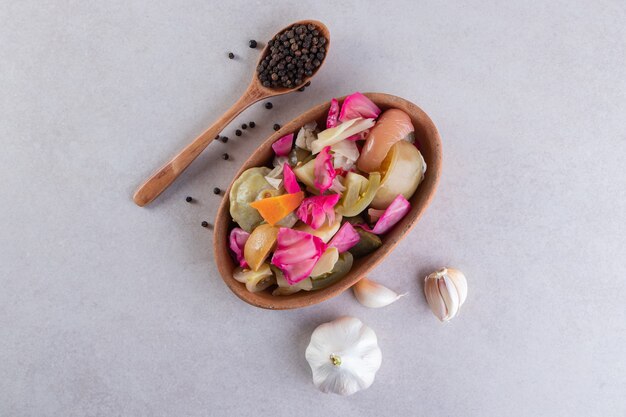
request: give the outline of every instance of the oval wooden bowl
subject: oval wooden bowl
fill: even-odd
[[[268,309],[293,309],[314,305],[337,295],[351,287],[387,256],[415,225],[432,199],[440,178],[442,162],[442,147],[439,133],[429,116],[415,104],[396,96],[379,93],[364,93],[381,109],[397,108],[403,110],[410,116],[415,128],[415,136],[422,154],[427,164],[427,170],[424,179],[411,199],[411,210],[393,229],[381,237],[383,245],[371,255],[355,260],[352,269],[343,279],[324,289],[313,291],[302,291],[286,296],[272,296],[270,290],[257,293],[250,293],[244,285],[233,278],[233,271],[236,265],[228,249],[229,232],[233,224],[229,212],[229,194],[232,182],[225,194],[220,206],[215,220],[214,235],[214,256],[219,271],[224,281],[234,294],[244,301],[255,306]],[[330,103],[329,101],[314,107],[288,123],[264,142],[257,149],[243,165],[234,178],[238,178],[243,171],[252,167],[270,165],[273,155],[271,145],[279,138],[291,132],[296,133],[304,124],[314,121],[320,126],[324,127]]]

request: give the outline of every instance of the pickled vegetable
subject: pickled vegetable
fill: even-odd
[[[312,122],[303,126],[299,131],[297,135],[295,143],[297,147],[306,150],[311,150],[311,143],[317,139],[317,135],[315,132],[316,127],[316,123]]]
[[[313,154],[319,153],[324,147],[333,145],[341,141],[370,128],[375,125],[374,119],[357,118],[349,120],[333,128],[326,129],[317,135],[317,139],[310,143],[310,148]]]
[[[258,292],[263,290],[276,283],[273,271],[271,269],[269,264],[264,263],[255,271],[248,269],[243,269],[240,267],[235,268],[233,274],[233,278],[239,282],[246,284],[246,288],[251,292]]]
[[[426,166],[422,156],[415,146],[406,141],[399,141],[393,145],[391,149],[383,161],[380,168],[383,175],[380,187],[371,203],[371,207],[378,209],[385,209],[400,194],[409,199],[413,194],[424,177]]]
[[[284,227],[288,228],[292,228],[298,221],[299,220],[295,212],[292,212],[284,218],[278,222],[277,221],[276,226]]]
[[[304,161],[309,157],[311,156],[311,152],[308,151],[297,146],[295,146],[291,151],[289,155],[289,164],[293,166],[296,166],[299,162],[303,162]]]
[[[318,276],[327,273],[331,272],[336,262],[338,261],[339,253],[338,249],[335,247],[328,247],[322,255],[311,272],[311,276]]]
[[[300,223],[295,226],[294,229],[311,234],[311,235],[319,237],[324,243],[328,243],[335,234],[339,229],[341,225],[342,215],[335,215],[335,221],[331,224],[327,223],[317,229],[314,229],[304,223]]]
[[[382,162],[390,149],[395,143],[401,140],[414,130],[410,117],[404,111],[397,109],[390,109],[382,113],[377,122],[368,135],[360,156],[357,162],[357,166],[361,171],[368,172],[378,171]]]
[[[262,224],[254,229],[250,235],[244,247],[244,258],[252,270],[257,271],[263,264],[269,255],[275,248],[278,234],[279,228],[266,224]]]
[[[311,278],[307,278],[293,285],[289,284],[284,276],[283,272],[277,267],[271,264],[271,269],[273,272],[276,279],[277,288],[273,290],[272,295],[275,296],[283,295],[288,295],[293,294],[302,290],[306,291],[310,291],[312,288],[312,283]]]
[[[337,212],[345,216],[354,216],[364,211],[374,198],[379,188],[381,177],[378,172],[371,172],[368,179],[353,172],[349,172],[344,183],[346,189],[337,207]]]
[[[314,171],[315,163],[315,158],[311,158],[310,160],[306,161],[301,165],[293,169],[293,171],[299,181],[303,183],[307,187],[307,191],[315,195],[319,195],[319,191],[315,185],[315,175]]]
[[[382,242],[380,238],[376,235],[372,233],[366,231],[359,227],[355,228],[361,237],[359,242],[348,251],[350,253],[357,259],[368,255],[373,252],[377,249],[382,246]]]
[[[253,293],[259,292],[264,290],[275,284],[276,280],[274,275],[268,275],[264,276],[258,275],[250,276],[247,280],[245,285],[247,290]]]
[[[333,268],[330,272],[317,276],[311,278],[312,286],[313,290],[325,288],[338,281],[346,275],[351,270],[353,263],[353,255],[349,252],[346,252],[339,254],[338,259]]]
[[[285,194],[273,197],[265,198],[250,203],[250,206],[258,210],[258,211],[264,220],[271,225],[274,225],[298,208],[298,207],[304,198],[304,193],[301,191],[293,194]]]
[[[255,201],[258,195],[264,190],[274,189],[264,178],[271,170],[266,167],[254,167],[245,171],[234,181],[229,194],[230,204],[230,214],[234,221],[243,229],[248,232],[251,232],[253,228],[264,221],[258,211],[249,205],[251,202]]]
[[[268,198],[279,196],[283,194],[283,191],[276,189],[263,189],[257,196],[255,200],[256,201]]]

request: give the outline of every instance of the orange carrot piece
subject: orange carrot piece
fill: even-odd
[[[267,223],[273,226],[292,212],[297,209],[304,198],[304,192],[301,191],[296,193],[287,194],[266,198],[250,203],[250,206],[256,209]]]

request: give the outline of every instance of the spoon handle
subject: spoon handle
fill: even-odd
[[[251,105],[266,97],[263,93],[256,89],[251,85],[246,91],[218,120],[195,139],[168,162],[159,169],[138,188],[133,197],[134,202],[139,206],[144,206],[150,203],[172,184],[177,177],[188,167],[215,138],[234,118]]]

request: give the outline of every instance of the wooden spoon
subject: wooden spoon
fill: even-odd
[[[289,25],[278,32],[280,33],[294,25],[300,25],[314,24],[326,40],[326,54],[321,64],[315,71],[312,76],[304,78],[302,83],[291,88],[268,88],[263,86],[258,77],[255,65],[255,70],[252,80],[244,93],[218,120],[195,139],[155,173],[138,188],[133,197],[134,202],[139,206],[144,206],[151,202],[163,192],[200,154],[233,119],[252,104],[264,99],[292,92],[303,86],[317,73],[326,59],[330,45],[330,32],[324,24],[315,20],[302,20]],[[270,51],[267,43],[260,56],[257,66]]]

